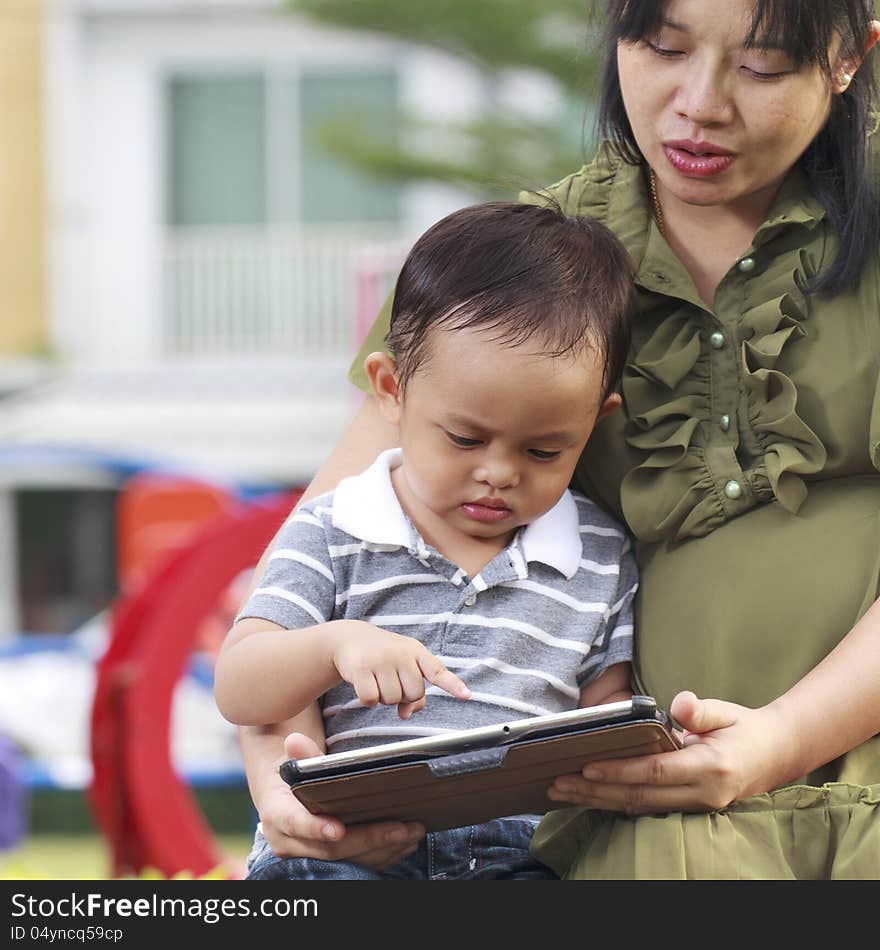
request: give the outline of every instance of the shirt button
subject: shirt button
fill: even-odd
[[[724,487],[724,493],[730,500],[735,500],[741,497],[743,493],[742,485],[737,480],[729,480]]]
[[[471,594],[466,597],[464,602],[466,606],[474,606],[476,602],[476,594]]]
[[[727,414],[722,414],[719,419],[719,426],[723,432],[727,432],[730,427],[730,416]]]
[[[710,335],[709,340],[711,346],[716,349],[722,349],[725,344],[725,339],[724,334],[717,330]]]
[[[740,272],[744,273],[748,273],[754,270],[756,263],[755,259],[751,257],[745,257],[738,262],[737,266]]]

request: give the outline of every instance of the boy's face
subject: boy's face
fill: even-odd
[[[370,375],[386,419],[399,425],[404,459],[399,488],[416,523],[437,518],[470,537],[509,539],[516,529],[537,519],[555,505],[569,484],[577,462],[598,418],[620,404],[616,394],[602,402],[602,358],[591,348],[569,357],[551,358],[527,346],[505,346],[491,340],[491,333],[480,330],[438,331],[432,335],[427,358],[410,379],[403,396],[392,381]],[[391,375],[395,365],[385,356]]]

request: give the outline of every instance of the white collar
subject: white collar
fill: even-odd
[[[355,537],[369,543],[410,548],[413,539],[410,522],[402,508],[393,487],[390,472],[402,463],[402,449],[396,448],[384,451],[363,473],[342,479],[334,492],[332,522],[335,526]],[[576,573],[582,556],[582,548],[577,507],[571,492],[566,490],[557,503],[547,512],[519,533],[525,560],[541,562],[557,570],[569,579]]]
[[[527,562],[538,561],[556,569],[568,579],[572,578],[579,568],[583,550],[583,543],[580,535],[577,505],[570,491],[566,490],[556,504],[546,513],[525,527],[521,535],[524,556]]]
[[[342,479],[334,492],[332,520],[334,526],[363,541],[376,544],[393,545],[409,548],[411,544],[410,524],[401,506],[391,481],[391,471],[402,463],[402,449],[394,448],[382,452],[370,466],[360,474]]]

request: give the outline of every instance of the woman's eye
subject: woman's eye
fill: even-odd
[[[480,440],[464,437],[448,431],[445,433],[449,439],[457,446],[465,448],[472,447],[481,444]]]
[[[561,453],[559,451],[551,450],[541,450],[533,449],[529,451],[532,456],[540,460],[550,460],[559,457]]]
[[[782,71],[764,71],[744,66],[743,69],[752,77],[761,81],[775,80],[788,75],[790,71],[786,70]]]
[[[644,42],[654,53],[663,58],[673,58],[682,55],[683,51],[668,48],[661,46],[656,42],[645,40]]]
[[[741,62],[742,69],[752,77],[759,80],[771,80],[778,79],[797,71],[796,67],[788,57],[771,50],[767,55],[762,55],[758,52],[746,57]]]

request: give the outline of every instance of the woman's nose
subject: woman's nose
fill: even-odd
[[[677,113],[699,125],[714,125],[728,123],[732,117],[734,108],[727,78],[722,70],[707,62],[695,62],[692,68],[685,71],[681,78],[674,101],[674,107]]]

